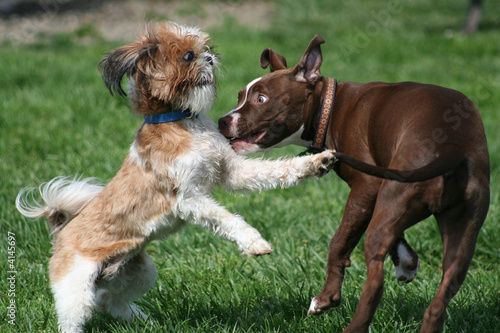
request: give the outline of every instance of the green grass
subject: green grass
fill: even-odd
[[[490,149],[492,172],[492,198],[490,212],[479,237],[475,256],[465,283],[449,306],[445,332],[493,332],[499,327],[500,291],[499,263],[500,251],[500,132],[500,57],[500,6],[492,1],[487,3],[479,33],[465,37],[456,33],[465,17],[466,2],[446,1],[311,1],[283,0],[277,2],[272,26],[268,31],[247,29],[231,18],[210,32],[222,57],[224,68],[219,89],[219,96],[212,113],[214,121],[236,105],[236,92],[250,80],[267,72],[260,68],[258,60],[262,49],[271,47],[287,57],[289,65],[295,65],[315,32],[325,38],[323,74],[347,81],[417,81],[444,85],[464,92],[478,105],[484,120]],[[235,196],[218,189],[214,195],[221,203],[259,229],[275,248],[273,255],[260,258],[246,258],[238,253],[236,246],[196,227],[189,227],[164,241],[152,243],[147,249],[157,266],[159,278],[154,288],[138,303],[152,318],[148,323],[122,324],[97,312],[87,325],[88,332],[340,332],[349,322],[355,310],[366,275],[362,241],[352,255],[353,266],[347,270],[341,306],[320,317],[306,317],[309,300],[319,292],[324,280],[328,244],[339,224],[349,188],[332,173],[322,179],[310,181],[296,188]],[[72,34],[46,36],[40,44],[15,47],[5,43],[0,49],[0,242],[0,331],[35,332],[56,330],[56,318],[47,275],[47,264],[51,253],[50,232],[46,223],[26,220],[15,210],[14,200],[21,187],[33,186],[59,175],[84,175],[109,180],[119,168],[141,120],[130,113],[127,101],[108,95],[96,68],[105,51],[119,45],[106,43],[97,37],[84,46],[76,41],[88,28]],[[410,229],[406,237],[420,255],[421,267],[416,280],[407,286],[395,282],[392,263],[387,260],[385,293],[371,327],[371,332],[416,332],[420,327],[424,310],[433,297],[441,278],[441,239],[434,220],[429,219]],[[16,233],[16,326],[9,325],[6,308],[12,298],[8,294],[8,232]],[[269,158],[299,153],[302,149],[290,147],[268,153]]]

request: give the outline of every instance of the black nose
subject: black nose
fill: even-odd
[[[229,125],[231,121],[231,120],[230,116],[225,116],[221,118],[220,118],[218,122],[219,129],[220,131],[224,131]]]
[[[213,65],[213,60],[212,56],[205,56],[205,61],[208,62],[212,67]]]

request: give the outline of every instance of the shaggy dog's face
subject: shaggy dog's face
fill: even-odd
[[[188,109],[195,114],[206,114],[210,110],[216,95],[215,80],[216,82],[215,70],[219,65],[218,57],[211,48],[209,35],[195,28],[181,26],[171,23],[167,23],[147,28],[137,41],[114,50],[101,62],[100,69],[109,90],[123,96],[127,95],[121,85],[122,76],[126,75],[129,79],[129,90],[134,111],[141,114],[151,114],[162,113],[180,109]]]

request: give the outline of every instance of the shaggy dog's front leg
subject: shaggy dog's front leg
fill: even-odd
[[[190,199],[184,200],[178,204],[177,208],[182,219],[191,223],[202,226],[227,239],[236,242],[240,251],[244,254],[256,256],[270,254],[272,251],[270,244],[264,239],[258,231],[243,220],[240,216],[233,214],[219,205],[211,197],[195,197]]]
[[[330,170],[335,160],[334,151],[328,150],[319,154],[292,158],[287,160],[269,160],[247,159],[232,152],[227,155],[225,169],[226,174],[222,181],[222,185],[228,189],[233,191],[246,190],[251,191],[272,189],[279,187],[286,188],[296,185],[306,178],[322,176]]]

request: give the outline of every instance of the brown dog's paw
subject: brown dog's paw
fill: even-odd
[[[341,297],[340,291],[331,296],[326,297],[319,295],[315,297],[311,300],[310,306],[308,310],[308,315],[320,315],[332,308],[340,305]]]

